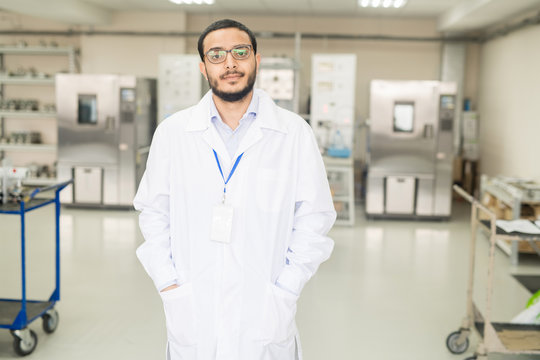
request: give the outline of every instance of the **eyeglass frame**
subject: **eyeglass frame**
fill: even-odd
[[[251,54],[253,50],[253,46],[250,44],[243,44],[241,45],[237,45],[232,48],[228,50],[227,50],[220,48],[214,48],[210,49],[204,54],[206,59],[208,59],[209,62],[213,64],[220,64],[226,61],[228,54],[230,53],[232,57],[236,60],[242,61],[248,59]],[[212,51],[225,51],[226,54],[223,60],[219,62],[212,62],[208,56],[208,53]],[[244,47],[249,49],[249,53],[246,58],[242,59],[240,59],[236,58],[233,52],[233,50],[241,48],[245,48]]]

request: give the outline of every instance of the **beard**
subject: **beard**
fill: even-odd
[[[218,89],[218,83],[217,79],[208,76],[208,83],[214,95],[227,102],[236,102],[240,101],[246,97],[253,89],[255,83],[256,77],[256,71],[253,71],[248,77],[246,86],[242,89],[238,91],[234,92],[228,92],[222,91]],[[232,71],[228,71],[224,74],[219,77],[221,78],[233,74],[245,75],[245,73],[234,70]]]

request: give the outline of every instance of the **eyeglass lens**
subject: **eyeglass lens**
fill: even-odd
[[[219,63],[225,61],[228,52],[230,52],[233,57],[238,60],[243,60],[248,58],[250,54],[250,46],[240,46],[242,47],[237,47],[230,50],[218,49],[214,49],[207,51],[206,55],[209,61],[213,63]]]

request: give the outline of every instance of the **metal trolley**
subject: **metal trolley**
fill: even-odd
[[[509,234],[496,226],[496,216],[489,210],[458,186],[454,185],[454,190],[472,204],[471,217],[471,234],[469,268],[469,279],[467,291],[467,314],[458,330],[449,334],[446,340],[447,349],[454,354],[461,354],[467,351],[469,344],[469,336],[474,326],[482,338],[474,355],[464,360],[488,360],[488,353],[515,354],[540,355],[540,346],[525,349],[520,348],[521,343],[514,340],[525,337],[537,337],[540,333],[540,325],[534,325],[507,323],[491,323],[492,296],[494,272],[494,261],[496,242],[501,239],[513,241],[531,241],[540,240],[540,236],[523,234]],[[483,315],[473,301],[473,289],[475,254],[475,247],[477,231],[479,226],[488,231],[490,245],[489,252],[486,311]],[[480,220],[478,216],[479,210],[487,215],[490,220]]]
[[[22,290],[22,299],[0,299],[0,328],[9,329],[14,337],[13,347],[16,353],[22,356],[30,354],[35,350],[38,341],[36,333],[27,327],[31,322],[41,317],[43,329],[46,333],[51,333],[56,330],[59,318],[54,306],[60,298],[60,248],[59,244],[60,232],[59,226],[60,210],[59,192],[73,181],[69,180],[58,184],[33,190],[30,195],[23,197],[19,204],[11,203],[0,205],[0,214],[6,214],[19,215],[21,224]],[[56,268],[55,283],[55,289],[47,301],[28,300],[26,293],[26,250],[25,227],[25,216],[27,212],[43,207],[55,203],[55,242],[56,246],[55,257]],[[44,198],[36,197],[40,193],[55,191],[55,197]]]

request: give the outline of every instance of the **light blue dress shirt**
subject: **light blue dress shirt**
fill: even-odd
[[[258,111],[259,99],[255,92],[253,92],[253,96],[246,112],[242,117],[237,128],[234,131],[229,125],[225,124],[221,118],[213,100],[211,102],[211,120],[224,143],[232,160],[242,139],[255,119]]]

